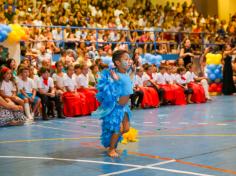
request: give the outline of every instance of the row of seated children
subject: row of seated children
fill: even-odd
[[[99,69],[97,65],[91,66],[92,74],[89,71],[88,65],[82,65],[68,66],[65,73],[62,61],[60,61],[56,63],[56,71],[50,78],[50,70],[44,67],[39,70],[39,76],[34,73],[34,67],[29,67],[21,64],[18,68],[17,76],[12,75],[13,70],[12,70],[7,67],[2,67],[0,77],[1,81],[0,90],[0,94],[6,101],[14,103],[24,107],[25,113],[28,118],[31,119],[39,114],[40,106],[42,107],[42,116],[44,120],[48,120],[50,116],[54,118],[54,104],[57,111],[57,116],[64,119],[64,115],[68,117],[91,114],[99,105],[95,97],[97,90],[89,84],[92,80],[94,86],[97,82]],[[193,73],[194,65],[190,64],[187,67],[187,71],[182,67],[161,66],[158,73],[156,67],[152,65],[145,65],[142,67],[138,68],[134,80],[134,93],[131,97],[131,106],[132,108],[141,106],[142,108],[157,107],[164,104],[184,105],[188,103],[205,103],[209,98],[207,79],[203,77],[198,77]],[[91,75],[93,75],[93,79],[91,79]]]
[[[194,71],[194,65],[190,64],[187,66],[187,70],[183,67],[167,66],[169,67],[161,66],[160,65],[159,72],[157,72],[157,68],[152,65],[145,65],[142,67],[137,68],[137,71],[134,80],[134,93],[131,97],[131,106],[132,108],[141,106],[142,108],[157,107],[163,104],[183,105],[187,104],[198,103],[204,103],[208,100],[211,100],[209,95],[207,78],[203,77],[199,77],[195,75]]]
[[[89,86],[89,80],[92,78],[89,78],[89,68],[85,65],[77,65],[68,67],[66,73],[63,72],[63,65],[60,61],[56,63],[56,71],[51,78],[50,70],[46,68],[41,67],[39,71],[39,76],[34,74],[34,69],[24,65],[19,65],[17,75],[13,76],[11,69],[5,66],[2,66],[0,72],[0,93],[3,98],[7,101],[18,105],[23,107],[26,115],[29,120],[33,120],[34,116],[38,116],[40,113],[40,108],[42,112],[42,116],[43,120],[49,120],[51,116],[52,118],[55,117],[54,110],[54,105],[56,108],[58,118],[65,118],[64,115],[69,117],[83,115],[88,115],[97,108],[99,104],[96,100],[95,96],[96,92],[95,88]],[[95,65],[93,69],[96,74],[98,69]],[[96,82],[96,75],[94,78],[94,82]],[[75,74],[74,71],[74,66],[75,68]]]

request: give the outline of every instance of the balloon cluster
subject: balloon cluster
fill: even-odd
[[[217,82],[217,83],[221,82],[222,78],[222,65],[217,65],[211,64],[207,66],[207,70],[206,70],[208,77],[211,83],[212,82]]]
[[[209,53],[207,54],[206,55],[206,62],[208,65],[213,64],[217,65],[221,64],[222,54],[217,54]]]
[[[12,24],[8,25],[0,24],[0,42],[4,42],[5,41],[12,44],[15,43],[19,42],[21,40],[26,40],[27,38],[26,32],[25,32],[24,28],[23,28],[18,24]]]
[[[112,60],[112,57],[108,56],[101,56],[101,58],[104,64],[106,64],[110,67],[108,68],[114,68],[114,64]]]
[[[222,91],[222,83],[214,83],[210,84],[209,88],[209,92],[214,92],[221,93]]]
[[[222,71],[222,67],[221,63],[222,55],[220,54],[216,54],[208,53],[206,56],[207,69],[206,71],[209,81],[210,86],[209,87],[209,92],[214,92],[221,93],[222,89],[222,77],[223,79]]]
[[[154,64],[155,65],[158,67],[160,66],[161,62],[163,59],[161,55],[154,55],[147,53],[143,56],[145,57],[142,59],[142,64],[146,64],[146,63],[150,64]]]
[[[11,32],[11,28],[9,26],[2,24],[0,24],[0,42],[4,42],[7,38],[9,33]]]

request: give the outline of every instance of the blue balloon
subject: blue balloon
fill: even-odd
[[[222,73],[220,73],[216,75],[216,79],[223,79],[223,77]]]
[[[214,81],[216,79],[216,75],[212,73],[212,74],[209,75],[209,79],[212,81]]]
[[[114,64],[115,63],[111,62],[110,61],[109,66],[110,69],[115,68]]]
[[[142,64],[144,64],[148,63],[146,59],[144,57],[142,60]]]
[[[3,29],[8,33],[12,31],[12,30],[9,26],[5,25],[4,25]]]
[[[152,55],[148,53],[147,52],[144,56],[144,58],[148,61],[149,61]]]
[[[212,72],[211,70],[207,68],[206,71],[206,72],[209,76]]]
[[[218,65],[217,68],[217,69],[222,70],[222,65]]]
[[[156,55],[156,61],[157,59],[160,63],[163,59],[161,55],[160,55]]]
[[[103,62],[104,63],[109,65],[112,61],[111,57],[105,56],[101,57],[101,58]]]
[[[153,65],[154,64],[156,63],[156,57],[153,55],[152,54],[150,61]]]
[[[159,68],[160,67],[160,63],[156,63],[155,65]]]
[[[213,71],[214,70],[216,69],[216,65],[215,64],[211,64],[207,66],[208,69]]]
[[[2,42],[6,39],[4,39],[3,36],[0,35],[0,42]]]
[[[217,75],[221,73],[221,70],[217,69],[216,70],[215,68],[214,73]]]

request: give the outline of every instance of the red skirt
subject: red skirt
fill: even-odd
[[[90,113],[88,108],[87,107],[85,103],[85,96],[83,94],[79,93],[75,94],[70,92],[66,92],[62,95],[62,99],[64,104],[63,108],[63,112],[66,117],[72,117],[84,115],[88,115]]]
[[[171,85],[167,84],[166,84],[159,85],[159,88],[162,88],[164,91],[164,97],[163,97],[166,102],[173,102],[175,98],[175,95],[174,90]]]
[[[96,96],[97,90],[94,88],[81,88],[77,90],[77,91],[85,96],[85,102],[87,106],[87,109],[89,109],[90,115],[93,111],[97,111],[96,110],[99,106],[99,102],[97,101]]]
[[[144,94],[143,99],[141,105],[142,108],[151,108],[158,107],[159,103],[159,97],[157,91],[156,92],[155,88],[151,87],[140,87],[140,89]]]
[[[201,84],[197,84],[197,83],[192,82],[188,84],[188,87],[193,89],[193,93],[191,99],[192,102],[199,103],[205,103],[206,101],[206,99],[205,95],[204,90]]]
[[[171,104],[176,105],[186,105],[187,103],[186,104],[186,99],[183,88],[181,86],[174,84],[168,84],[164,85],[160,85],[159,84],[160,88],[164,89],[164,100],[171,103]]]
[[[186,100],[186,96],[185,95],[184,90],[181,86],[174,84],[170,86],[174,89],[174,99],[171,103],[175,105],[185,105],[187,104]]]

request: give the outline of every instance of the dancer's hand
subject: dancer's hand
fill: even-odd
[[[112,70],[110,71],[111,77],[115,80],[119,80],[119,78],[117,74]]]

